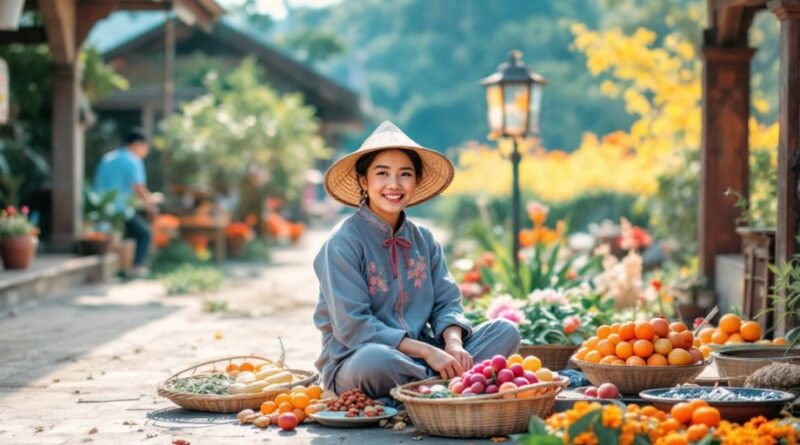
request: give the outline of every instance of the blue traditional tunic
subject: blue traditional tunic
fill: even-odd
[[[460,290],[447,269],[443,250],[428,228],[416,224],[406,219],[404,211],[400,217],[402,222],[397,232],[393,233],[392,227],[381,219],[364,204],[359,210],[336,226],[315,259],[314,269],[320,283],[320,293],[313,320],[322,334],[323,350],[316,363],[327,388],[333,388],[334,377],[341,363],[359,347],[369,344],[380,344],[396,348],[405,337],[430,342],[441,339],[442,332],[449,326],[456,325],[462,328],[464,337],[471,335],[472,327],[463,314]]]

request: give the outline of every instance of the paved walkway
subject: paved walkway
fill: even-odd
[[[378,445],[421,441],[428,444],[457,443],[484,443],[480,441],[461,441],[422,437],[410,427],[400,432],[378,429],[340,430],[305,424],[287,435],[272,427],[266,430],[238,425],[233,415],[214,415],[186,412],[154,393],[158,382],[187,366],[215,358],[252,353],[276,358],[280,355],[279,336],[287,346],[287,364],[296,368],[311,369],[319,349],[319,336],[311,321],[318,286],[310,264],[326,232],[311,230],[299,247],[276,249],[270,267],[232,266],[233,277],[218,293],[180,297],[166,297],[160,283],[145,280],[85,288],[21,311],[15,316],[0,319],[0,444],[171,444],[174,439],[185,439],[194,445],[241,443],[314,444],[370,443]],[[230,310],[224,313],[203,312],[203,300],[226,301]]]

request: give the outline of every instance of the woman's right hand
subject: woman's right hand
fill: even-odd
[[[464,372],[464,370],[460,363],[455,358],[445,351],[434,346],[431,346],[423,358],[428,365],[437,372],[445,379],[450,379],[460,375]]]

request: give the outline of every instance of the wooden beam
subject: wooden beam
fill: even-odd
[[[36,44],[47,43],[47,35],[44,27],[24,27],[14,31],[0,31],[0,44]]]
[[[776,15],[780,22],[780,61],[779,84],[779,143],[778,166],[778,207],[776,241],[776,263],[785,264],[798,250],[797,237],[800,206],[798,202],[798,170],[800,170],[800,0],[774,0],[769,2],[769,9]],[[776,325],[777,336],[784,334],[790,324]],[[776,310],[780,313],[785,311],[785,306],[781,305]]]
[[[734,200],[724,194],[729,189],[737,191],[747,197],[749,192],[748,137],[748,122],[750,115],[750,61],[755,50],[745,47],[724,47],[704,46],[703,51],[703,85],[701,173],[699,212],[699,243],[700,271],[709,281],[713,281],[716,256],[720,254],[740,252],[740,238],[736,231],[736,224],[740,211],[733,206]]]
[[[105,18],[114,11],[120,8],[120,1],[109,0],[102,3],[88,2],[84,1],[78,4],[78,19],[76,33],[76,41],[79,48],[88,36],[91,30],[97,22]]]
[[[76,43],[76,26],[77,0],[39,0],[40,10],[41,16],[44,23],[51,52],[55,63],[65,65],[71,64],[77,59],[78,47]]]

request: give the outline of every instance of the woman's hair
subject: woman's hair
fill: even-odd
[[[421,180],[423,172],[423,165],[421,157],[414,150],[399,148],[388,148],[370,152],[361,156],[361,157],[357,159],[355,166],[357,177],[362,177],[366,176],[369,167],[377,155],[388,150],[398,150],[404,153],[410,160],[414,169],[417,182]]]

